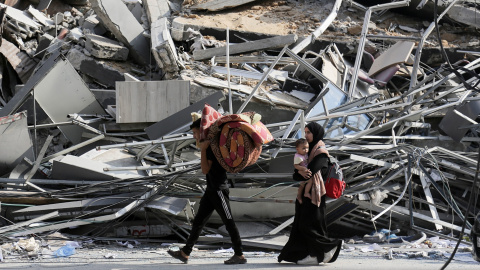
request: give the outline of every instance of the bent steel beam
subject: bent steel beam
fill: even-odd
[[[356,88],[356,85],[358,78],[361,61],[363,55],[365,44],[366,39],[368,31],[368,27],[370,20],[372,12],[382,10],[393,8],[408,6],[411,0],[402,1],[384,4],[377,5],[369,7],[365,15],[364,22],[361,34],[360,42],[358,46],[353,73],[350,83],[348,94],[348,102],[352,99],[354,92]]]

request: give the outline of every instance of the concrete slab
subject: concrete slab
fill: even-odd
[[[116,82],[116,89],[117,93],[116,100],[116,123],[122,123],[149,122],[156,122],[168,117],[189,106],[189,81],[171,80],[173,81],[164,81]]]
[[[278,36],[264,39],[241,43],[230,45],[229,51],[231,55],[242,53],[266,49],[280,48],[286,45],[289,45],[295,43],[297,39],[297,35],[292,34],[285,36]],[[194,50],[193,56],[195,60],[203,60],[208,59],[214,56],[221,56],[226,55],[226,47],[221,47],[217,48],[213,48],[204,50]]]
[[[0,7],[7,7],[6,14],[6,21],[5,26],[12,32],[17,34],[24,39],[33,37],[36,33],[40,31],[41,24],[34,21],[28,12],[24,11],[8,6],[4,4],[0,4]]]
[[[99,35],[102,35],[107,32],[106,31],[105,27],[101,24],[99,20],[97,14],[96,16],[95,14],[90,16],[85,19],[82,25],[82,28],[88,32]]]
[[[102,62],[96,60],[92,57],[87,56],[78,50],[74,48],[67,53],[67,58],[70,62],[75,68],[77,70],[89,76],[98,83],[107,87],[115,87],[115,82],[124,80],[124,76],[122,72],[117,70]]]
[[[144,29],[128,9],[124,3],[120,3],[116,0],[91,0],[92,7],[100,19],[103,25],[115,35],[116,39],[124,44],[129,48],[131,57],[139,64],[146,65],[149,63],[150,55],[150,47],[147,40],[143,35]]]
[[[472,7],[467,7],[460,5],[453,5],[455,6],[451,7],[447,13],[449,17],[450,18],[458,22],[463,23],[467,25],[475,27],[479,27],[480,25],[480,21],[479,23],[478,18],[480,15],[479,11],[476,8]]]
[[[114,60],[119,60],[124,61],[127,59],[129,50],[124,46],[120,43],[102,36],[90,34],[85,35],[86,39],[85,47],[94,57],[98,58]]]
[[[150,24],[152,24],[156,21],[161,18],[166,18],[170,16],[171,14],[169,4],[167,0],[144,0],[142,1],[146,11]]]
[[[45,14],[36,9],[31,6],[29,6],[28,11],[35,19],[45,26],[47,26],[54,25],[54,21],[45,16]]]
[[[152,52],[157,63],[161,69],[170,74],[167,78],[175,77],[179,69],[177,62],[178,61],[178,57],[176,49],[170,34],[170,31],[168,27],[168,18],[161,18],[154,22],[151,26],[151,34]]]

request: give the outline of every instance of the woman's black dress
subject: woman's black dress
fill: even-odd
[[[296,263],[299,260],[303,259],[309,255],[313,257],[317,257],[318,262],[322,262],[324,257],[324,253],[333,249],[339,247],[332,258],[329,262],[334,262],[337,258],[340,251],[341,240],[328,238],[325,212],[326,210],[325,195],[321,197],[321,203],[319,207],[311,203],[311,200],[302,194],[302,204],[297,200],[295,204],[295,215],[289,239],[287,243],[282,250],[278,258],[278,262],[285,261]],[[318,170],[322,170],[322,177],[325,178],[327,172],[328,158],[326,154],[323,153],[316,156],[313,160],[309,162],[308,167],[311,171],[313,176]],[[303,180],[298,178],[294,180]]]

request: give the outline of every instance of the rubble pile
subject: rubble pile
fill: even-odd
[[[192,112],[200,112],[206,103],[225,115],[252,111],[258,112],[275,139],[264,146],[257,163],[237,173],[230,175],[232,209],[245,245],[271,249],[282,249],[293,218],[297,184],[292,180],[294,141],[303,136],[305,122],[318,121],[326,130],[325,141],[330,154],[339,159],[348,188],[340,199],[327,201],[327,223],[333,236],[345,238],[361,235],[366,243],[398,242],[427,243],[426,235],[469,243],[474,218],[479,208],[477,178],[479,154],[478,119],[480,111],[478,90],[480,60],[474,50],[479,44],[475,17],[478,12],[477,4],[443,0],[435,9],[433,1],[377,1],[369,6],[367,1],[321,0],[317,1],[271,0],[217,1],[148,0],[24,1],[0,5],[0,15],[2,19],[0,106],[0,193],[3,239],[49,234],[56,231],[98,239],[147,239],[170,237],[185,240],[199,200],[205,188],[205,179],[200,169],[199,153],[189,129]],[[214,215],[201,241],[207,243],[227,242],[225,229],[217,226],[221,218]],[[419,12],[437,9],[438,15],[413,17],[393,12],[413,8]],[[34,249],[21,248],[35,254],[40,247],[32,237]]]

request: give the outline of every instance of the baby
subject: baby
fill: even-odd
[[[295,142],[296,150],[297,151],[294,156],[294,166],[296,170],[301,171],[306,171],[309,169],[307,168],[308,162],[308,155],[309,145],[306,139],[302,138],[300,139],[299,139]],[[310,198],[311,198],[310,192],[312,185],[312,181],[307,181],[304,188],[304,196]],[[301,201],[300,191],[302,188],[300,187],[298,196],[300,203]]]

